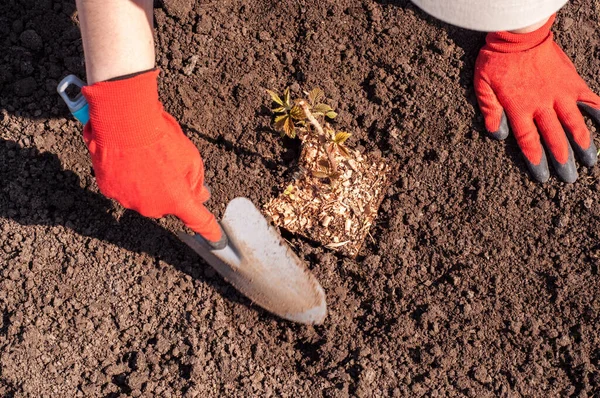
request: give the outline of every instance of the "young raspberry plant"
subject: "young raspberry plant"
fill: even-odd
[[[350,152],[345,143],[352,134],[333,129],[327,121],[336,118],[338,114],[327,104],[323,102],[326,94],[319,88],[315,88],[309,92],[304,92],[306,97],[291,100],[289,87],[285,89],[282,98],[275,91],[267,90],[273,102],[274,124],[275,129],[281,132],[282,136],[287,136],[291,138],[296,138],[298,134],[316,137],[320,143],[319,152],[323,152],[326,156],[325,162],[319,162],[318,169],[311,172],[315,178],[328,179],[332,182],[340,176],[335,155],[337,153],[346,158],[350,158]]]

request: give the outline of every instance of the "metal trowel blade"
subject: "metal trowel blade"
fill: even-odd
[[[228,204],[221,225],[229,240],[228,246],[220,250],[211,249],[200,235],[190,235],[183,232],[179,233],[180,239],[200,255],[227,281],[256,304],[284,319],[305,324],[322,324],[327,314],[324,290],[305,265],[288,246],[274,227],[270,226],[257,208],[246,198],[236,198]]]

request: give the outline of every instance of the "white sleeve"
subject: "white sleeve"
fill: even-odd
[[[445,22],[464,28],[481,31],[501,31],[518,29],[530,26],[546,19],[561,8],[569,0],[412,0],[415,4],[429,14]]]

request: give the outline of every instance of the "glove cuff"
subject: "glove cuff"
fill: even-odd
[[[486,37],[487,48],[493,51],[505,53],[512,53],[526,51],[538,46],[552,36],[550,29],[556,18],[556,14],[553,14],[543,26],[533,32],[521,34],[504,31],[500,32],[491,32]]]
[[[90,133],[98,146],[139,147],[151,144],[161,138],[165,131],[161,126],[165,123],[163,117],[164,109],[158,97],[157,77],[160,71],[156,69],[121,79],[101,82],[96,83],[90,86],[83,87],[82,92],[89,104],[90,119],[85,128],[89,130],[85,133]]]

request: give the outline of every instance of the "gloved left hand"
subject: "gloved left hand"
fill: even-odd
[[[478,56],[474,83],[479,105],[485,119],[486,128],[493,138],[505,139],[509,132],[509,125],[525,158],[529,171],[535,180],[545,182],[549,177],[546,152],[559,176],[565,182],[574,182],[578,176],[573,153],[574,148],[580,162],[589,167],[597,162],[597,151],[578,106],[600,122],[600,98],[590,90],[578,73],[570,60],[554,41],[550,28],[556,17],[552,16],[545,25],[533,32],[522,34],[503,32],[488,33],[487,43]],[[542,140],[547,150],[542,147]]]

